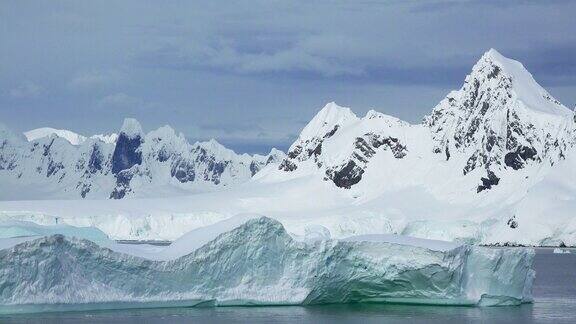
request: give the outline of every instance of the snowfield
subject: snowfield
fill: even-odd
[[[532,300],[531,291],[534,274],[532,267],[534,252],[530,249],[494,249],[449,243],[387,236],[353,237],[343,240],[294,240],[280,223],[270,218],[245,215],[188,234],[164,250],[144,251],[109,242],[107,249],[83,238],[88,233],[84,231],[66,236],[56,234],[8,244],[2,238],[0,254],[0,279],[3,289],[0,299],[0,312],[26,310],[18,305],[77,304],[84,309],[91,304],[97,309],[101,303],[123,307],[124,303],[140,302],[185,305],[292,305],[361,302],[386,302],[424,304],[493,306],[498,305],[515,305]],[[158,260],[157,255],[162,255],[165,260]]]

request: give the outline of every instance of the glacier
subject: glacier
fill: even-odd
[[[67,305],[81,309],[109,307],[118,308],[140,305],[217,306],[240,305],[301,305],[335,303],[378,302],[423,304],[484,306],[515,305],[532,301],[531,288],[535,273],[533,269],[534,250],[525,248],[499,249],[389,235],[356,236],[343,239],[322,238],[298,240],[291,236],[279,222],[271,218],[254,215],[242,215],[202,228],[182,237],[170,246],[155,251],[122,250],[113,241],[106,247],[75,235],[53,234],[0,245],[0,312],[15,312],[39,309],[46,311],[50,306]]]

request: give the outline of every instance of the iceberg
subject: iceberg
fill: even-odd
[[[2,239],[15,238],[36,238],[42,236],[47,236],[57,234],[61,234],[66,236],[89,240],[103,246],[108,246],[111,242],[106,234],[100,230],[94,227],[78,227],[64,224],[41,225],[27,221],[6,220],[1,222],[0,223],[0,242]]]
[[[521,248],[497,249],[390,235],[368,235],[339,239],[295,240],[280,223],[269,217],[242,217],[196,230],[193,235],[186,235],[154,257],[145,257],[136,251],[118,250],[118,245],[112,242],[107,248],[86,239],[56,234],[3,245],[0,251],[0,312],[13,312],[34,309],[45,311],[52,305],[73,305],[79,309],[110,307],[114,308],[129,307],[135,303],[184,306],[271,305],[301,305],[335,303],[376,302],[479,306],[516,305],[532,301],[531,288],[535,273],[533,269],[534,250]],[[172,257],[159,258],[163,253]]]

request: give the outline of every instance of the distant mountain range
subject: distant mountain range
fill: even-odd
[[[118,199],[130,196],[139,197],[158,196],[212,190],[245,182],[266,165],[281,160],[285,154],[275,148],[267,156],[259,155],[237,154],[214,140],[189,144],[182,134],[178,134],[167,125],[145,135],[136,119],[126,119],[118,134],[98,135],[87,137],[65,130],[42,128],[24,132],[27,140],[8,131],[5,127],[0,130],[0,176],[7,189],[0,194],[0,198],[7,199],[70,198],[109,198]]]
[[[245,182],[267,165],[276,163],[277,174],[267,172],[269,177],[287,179],[313,173],[337,187],[348,189],[367,183],[386,190],[411,184],[420,184],[439,194],[461,196],[459,192],[479,194],[503,183],[520,182],[563,159],[576,143],[575,115],[535,82],[531,74],[518,62],[504,57],[492,48],[483,55],[466,78],[462,88],[447,95],[420,124],[414,125],[375,111],[369,111],[362,119],[348,109],[329,102],[304,128],[286,155],[275,149],[265,156],[234,153],[214,140],[189,144],[183,136],[166,125],[145,135],[136,119],[126,119],[118,134],[98,135],[87,137],[65,130],[42,128],[25,132],[28,142],[4,129],[1,134],[0,161],[0,176],[16,190],[22,197],[99,198],[149,197],[212,190]],[[374,184],[375,179],[383,180],[385,184]],[[368,189],[365,194],[377,194]]]

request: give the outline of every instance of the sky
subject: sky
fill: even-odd
[[[356,1],[276,1],[272,0],[228,1],[34,1],[0,1],[0,122],[17,132],[47,126],[71,130],[85,135],[117,132],[126,116],[138,119],[147,131],[168,124],[192,141],[213,138],[239,152],[266,152],[273,146],[286,149],[305,125],[327,102],[334,101],[362,115],[371,108],[416,124],[451,90],[459,88],[473,65],[485,51],[493,47],[506,56],[519,60],[550,93],[571,109],[576,103],[576,1],[491,1],[395,1],[360,0]]]

